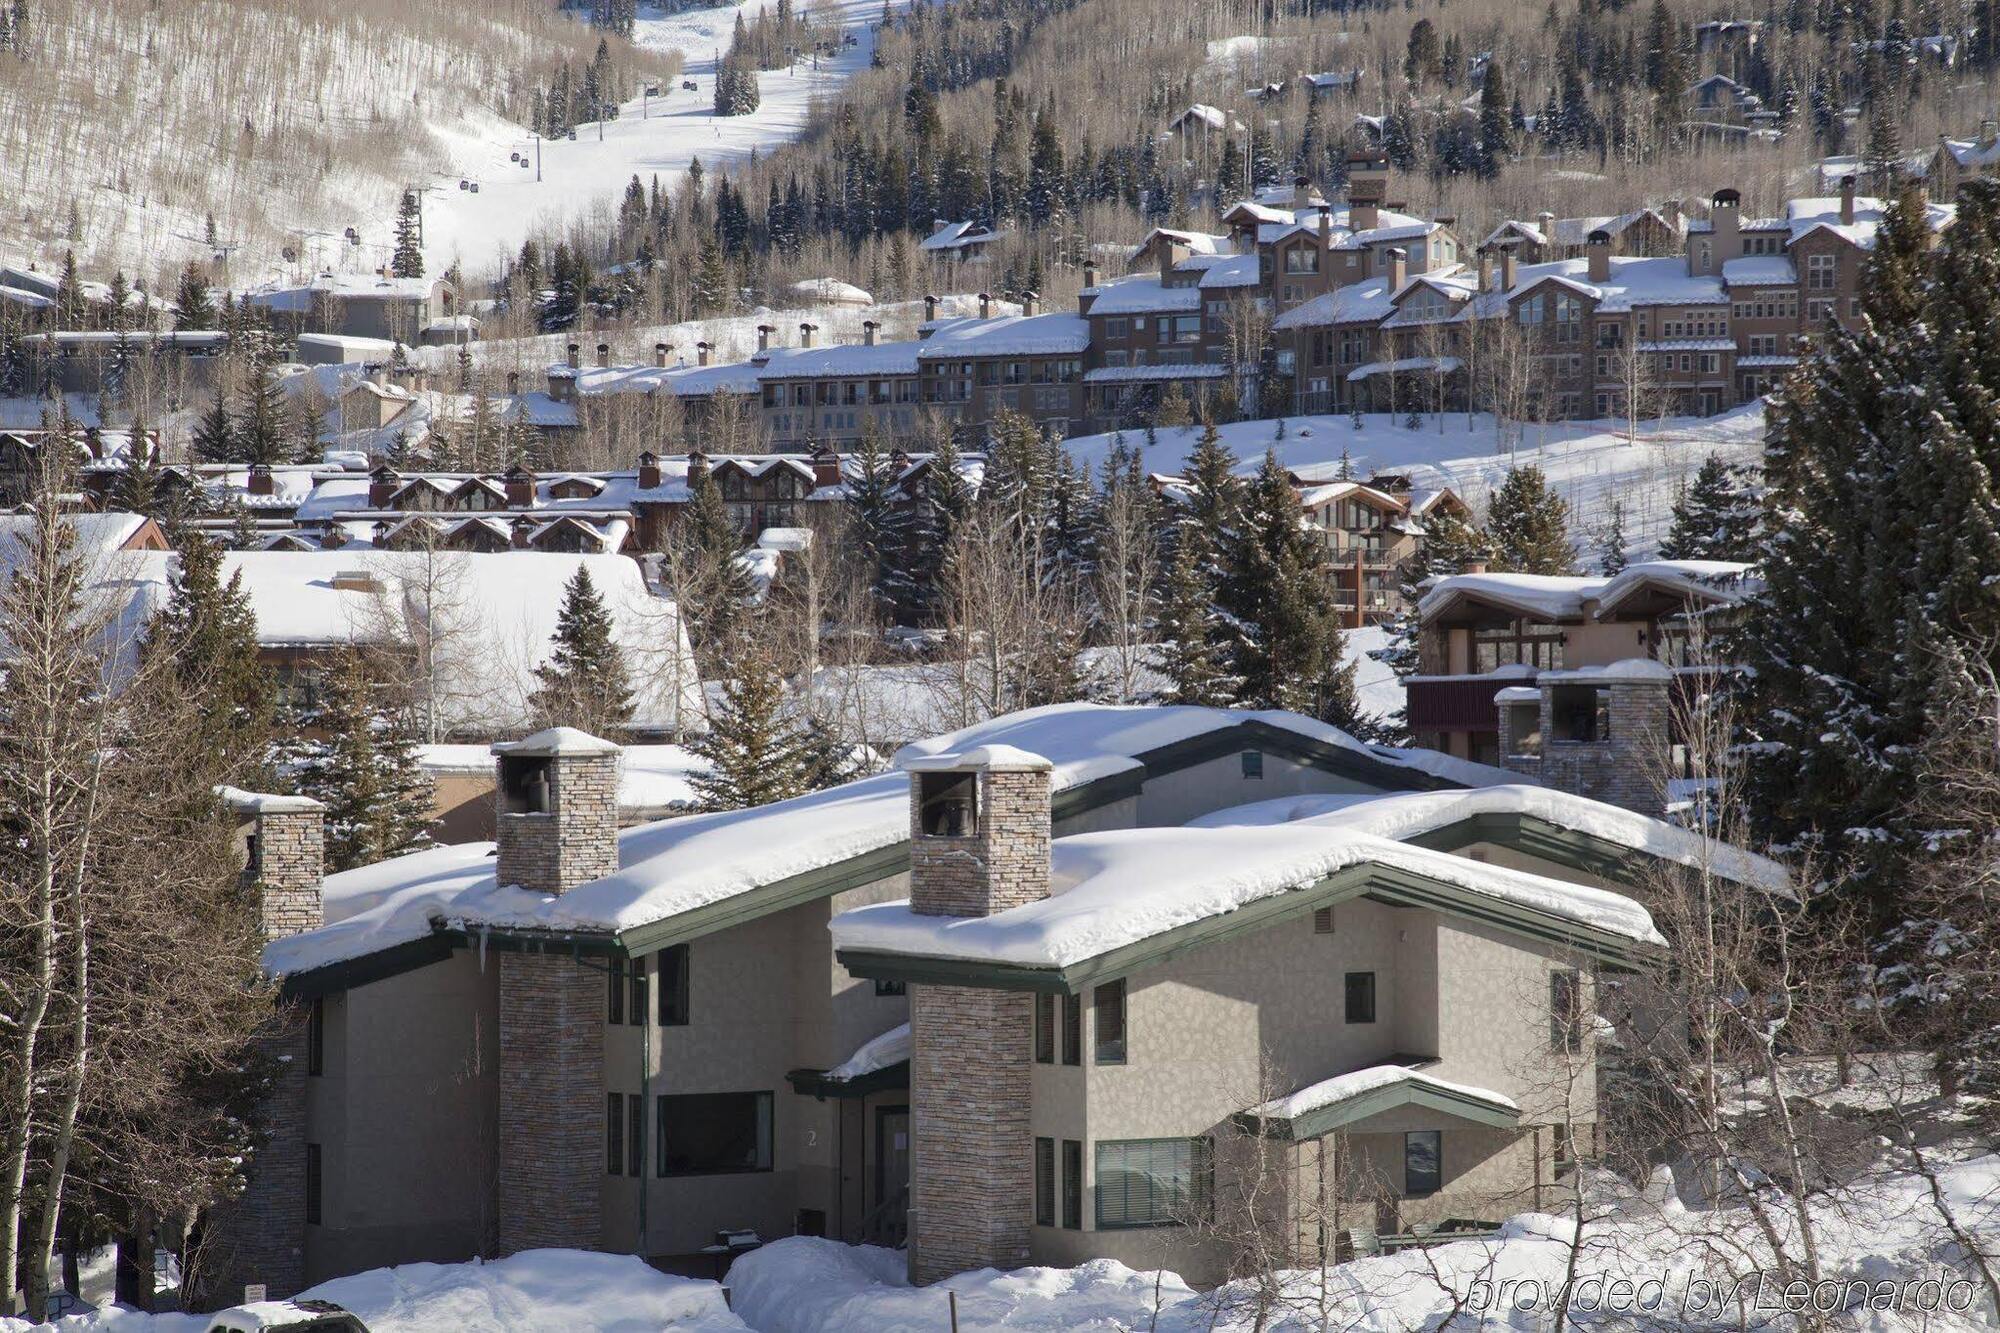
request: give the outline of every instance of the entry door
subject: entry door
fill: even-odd
[[[910,1115],[908,1106],[877,1108],[876,1200],[879,1205],[907,1187],[910,1177]]]

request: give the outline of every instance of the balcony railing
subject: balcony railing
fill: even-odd
[[[1407,724],[1413,731],[1475,731],[1498,732],[1496,693],[1503,688],[1533,684],[1533,675],[1506,674],[1502,675],[1409,677],[1405,682]]]

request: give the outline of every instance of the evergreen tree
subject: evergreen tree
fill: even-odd
[[[208,410],[197,423],[191,441],[195,460],[204,463],[222,463],[238,461],[234,424],[223,396],[219,392]]]
[[[275,684],[260,658],[255,615],[238,573],[222,579],[223,553],[214,542],[195,534],[186,540],[170,568],[167,601],[155,614],[147,632],[146,654],[168,659],[185,696],[196,701],[202,732],[186,738],[190,745],[216,760],[227,781],[253,788],[265,785],[266,752],[275,705]]]
[[[540,684],[529,700],[542,726],[571,726],[601,736],[613,736],[629,724],[634,710],[624,654],[614,639],[612,619],[586,568],[580,565],[566,587],[553,638],[554,650],[549,661],[534,671]]]
[[[292,742],[282,753],[281,764],[290,772],[299,791],[325,804],[326,865],[330,871],[346,870],[430,846],[432,784],[417,761],[415,732],[406,711],[386,705],[374,674],[359,652],[345,653],[330,674],[322,705],[302,720],[300,735],[313,737]]]
[[[177,330],[212,330],[216,324],[216,314],[207,280],[198,264],[191,261],[181,272],[178,282],[175,300],[176,311],[175,326]]]
[[[1215,604],[1215,587],[1202,568],[1206,558],[1206,543],[1184,532],[1176,546],[1166,574],[1157,626],[1158,648],[1154,659],[1168,683],[1160,698],[1163,703],[1223,707],[1233,702],[1233,680],[1221,641],[1221,620]]]
[[[1478,174],[1487,180],[1497,176],[1510,151],[1511,139],[1509,108],[1499,53],[1495,52],[1487,61],[1483,76],[1479,106],[1479,147]]]
[[[405,190],[401,196],[395,230],[396,243],[391,262],[391,270],[394,276],[401,278],[416,278],[424,276],[424,264],[419,235],[420,205],[415,190]]]
[[[689,748],[708,765],[691,779],[703,807],[721,810],[749,808],[802,795],[817,786],[815,751],[788,700],[783,680],[768,654],[746,651],[735,663],[711,718],[709,731],[692,741]]]
[[[909,557],[908,510],[901,502],[896,468],[872,429],[863,434],[848,483],[848,538],[880,608],[892,617],[910,610],[915,591]]]
[[[1569,505],[1552,491],[1540,469],[1530,464],[1512,468],[1490,503],[1486,531],[1494,550],[1494,566],[1498,571],[1546,575],[1575,574],[1575,552],[1567,529]]]
[[[235,459],[249,463],[271,465],[289,461],[296,452],[291,440],[283,396],[271,364],[260,357],[251,366],[244,382],[230,438]]]
[[[1624,569],[1627,563],[1627,550],[1629,543],[1625,528],[1625,516],[1623,502],[1614,498],[1607,506],[1606,518],[1596,533],[1599,572],[1607,577],[1614,576]]]
[[[1669,532],[1659,549],[1662,559],[1687,560],[1754,561],[1758,519],[1758,501],[1743,468],[1727,463],[1717,454],[1707,455],[1692,484],[1681,491],[1672,508]]]

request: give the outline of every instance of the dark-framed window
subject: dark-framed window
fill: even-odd
[[[886,980],[878,979],[873,982],[875,997],[902,997],[907,994],[906,983],[900,980]]]
[[[308,1224],[315,1225],[322,1223],[323,1199],[322,1152],[321,1145],[309,1142],[306,1146],[305,1179],[305,1219]]]
[[[1246,779],[1262,779],[1264,775],[1264,756],[1262,752],[1253,750],[1241,752],[1241,776]]]
[[[1081,996],[1074,994],[1067,994],[1062,997],[1062,1064],[1074,1066],[1081,1064],[1082,1035]]]
[[[1582,995],[1579,974],[1572,970],[1558,970],[1549,974],[1550,1018],[1550,1045],[1556,1049],[1571,1052],[1579,1051],[1582,1046]]]
[[[656,1097],[656,1172],[661,1177],[772,1171],[773,1167],[773,1095],[767,1091],[665,1095]]]
[[[685,943],[671,945],[658,953],[658,1023],[663,1027],[688,1025],[690,1021],[690,946]]]
[[[625,959],[615,956],[610,961],[608,973],[607,1022],[613,1026],[625,1023],[625,1005],[627,989]]]
[[[1212,1173],[1212,1142],[1206,1138],[1101,1141],[1096,1144],[1096,1226],[1099,1231],[1174,1225],[1207,1215]]]
[[[1055,1017],[1057,996],[1047,993],[1039,993],[1034,998],[1034,1058],[1037,1063],[1051,1064],[1055,1061],[1056,1027]]]
[[[323,1075],[324,1069],[325,1023],[325,1002],[323,997],[316,997],[311,1002],[308,1013],[307,1030],[307,1073],[311,1076]]]
[[[1404,1194],[1408,1197],[1420,1197],[1436,1193],[1441,1187],[1442,1162],[1441,1153],[1441,1132],[1434,1130],[1405,1132],[1404,1165]]]
[[[1345,1022],[1355,1024],[1371,1024],[1377,1021],[1376,998],[1376,974],[1372,972],[1350,972],[1345,974]]]
[[[607,1093],[605,1133],[607,1175],[624,1175],[624,1156],[626,1144],[624,1125],[625,1094]]]
[[[625,1175],[639,1177],[643,1171],[645,1135],[643,1098],[638,1094],[626,1094],[626,1152]]]
[[[1083,1144],[1076,1140],[1063,1140],[1062,1145],[1062,1183],[1061,1187],[1062,1205],[1061,1225],[1066,1229],[1078,1230],[1082,1228],[1083,1169]]]
[[[1093,1007],[1095,1014],[1095,1063],[1102,1065],[1125,1064],[1127,1055],[1126,982],[1122,979],[1096,986],[1093,997]]]
[[[1056,1156],[1055,1141],[1048,1137],[1036,1137],[1034,1141],[1034,1192],[1035,1224],[1043,1226],[1054,1226],[1056,1221]]]
[[[647,964],[645,957],[635,957],[630,960],[630,999],[628,1011],[631,1024],[643,1026],[648,1007]]]

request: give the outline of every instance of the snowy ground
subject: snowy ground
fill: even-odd
[[[1252,471],[1271,449],[1285,466],[1336,465],[1346,453],[1357,478],[1380,472],[1407,473],[1418,487],[1450,486],[1478,510],[1514,464],[1537,464],[1572,508],[1572,533],[1588,556],[1593,548],[1583,522],[1602,522],[1613,499],[1624,504],[1628,553],[1638,559],[1651,555],[1666,532],[1677,490],[1713,451],[1738,464],[1760,460],[1764,427],[1761,405],[1754,403],[1715,417],[1672,418],[1642,426],[1635,440],[1628,440],[1622,423],[1578,422],[1524,425],[1511,448],[1489,415],[1428,417],[1413,431],[1400,416],[1368,415],[1358,431],[1348,416],[1328,415],[1235,423],[1222,427],[1223,438]],[[1122,434],[1128,447],[1145,447],[1145,466],[1152,472],[1174,473],[1183,466],[1201,431],[1190,428],[1158,430],[1150,446],[1142,430]],[[1101,433],[1068,442],[1074,458],[1096,468],[1116,437]]]
[[[750,23],[777,0],[746,0],[741,4],[671,13],[643,5],[633,39],[643,47],[684,52],[683,80],[693,80],[697,90],[685,91],[678,82],[660,86],[660,96],[626,102],[614,122],[578,126],[574,141],[540,143],[540,180],[534,166],[538,144],[525,129],[490,115],[434,130],[449,150],[450,164],[425,199],[426,266],[438,272],[459,261],[468,275],[491,270],[530,235],[557,233],[567,222],[613,211],[633,174],[648,184],[656,173],[664,186],[677,182],[697,156],[706,167],[741,160],[800,135],[812,118],[815,102],[834,94],[853,72],[869,63],[883,6],[876,0],[835,0],[815,10],[835,20],[857,41],[832,59],[808,57],[793,67],[760,75],[760,106],[747,116],[717,117],[712,112],[713,77],[739,14]],[[480,183],[478,194],[459,189],[459,179]],[[525,156],[526,168],[510,160],[512,153]]]

